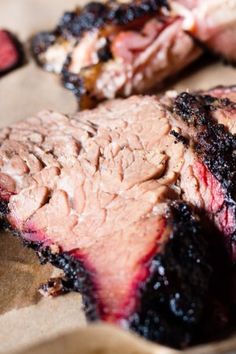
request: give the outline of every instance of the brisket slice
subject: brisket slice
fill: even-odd
[[[213,247],[206,231],[202,229],[198,218],[182,199],[189,201],[194,205],[209,212],[208,203],[212,203],[213,189],[218,177],[204,157],[205,152],[195,146],[195,129],[207,142],[204,125],[192,124],[188,114],[181,116],[181,97],[174,100],[167,98],[161,102],[155,97],[134,97],[129,99],[110,101],[94,110],[81,112],[77,116],[69,118],[58,113],[45,111],[32,118],[14,124],[0,131],[0,176],[1,216],[5,225],[23,238],[24,242],[37,250],[42,262],[48,261],[64,270],[66,276],[65,287],[82,292],[88,319],[100,319],[133,329],[147,338],[175,346],[183,346],[204,338],[204,315],[211,308],[208,322],[215,336],[222,332],[231,322],[218,291],[212,288],[215,267],[211,255],[218,238],[213,232]],[[207,170],[212,183],[208,189],[209,193],[203,193],[199,185],[205,181],[195,168],[196,164]],[[186,178],[188,169],[195,173],[195,184]],[[213,120],[209,117],[209,126],[215,127]],[[216,332],[215,323],[223,325]],[[197,115],[195,100],[192,108]],[[220,185],[225,190],[223,182],[219,180]],[[216,145],[214,138],[209,144]]]
[[[236,231],[236,157],[235,153],[236,145],[235,127],[236,113],[235,87],[225,88],[218,88],[208,91],[208,93],[196,94],[183,93],[175,98],[172,110],[184,123],[182,129],[182,133],[185,139],[192,140],[188,151],[195,151],[199,159],[193,163],[191,170],[187,164],[183,169],[184,173],[180,184],[183,189],[185,188],[185,200],[196,205],[196,200],[198,200],[197,206],[206,210],[211,214],[216,224],[225,237],[225,242],[233,261],[236,261],[236,251],[235,247]],[[187,182],[198,185],[194,196],[191,188],[187,189],[181,184]]]
[[[107,26],[108,33],[116,28],[118,29],[126,26],[141,20],[141,23],[147,18],[153,17],[153,14],[160,14],[164,8],[168,9],[167,1],[163,0],[157,0],[153,1],[145,0],[140,1],[135,1],[126,3],[110,2],[104,4],[99,2],[92,2],[87,4],[81,8],[77,8],[72,12],[65,12],[54,30],[50,32],[42,32],[37,34],[34,38],[32,44],[32,49],[36,59],[40,65],[42,65],[47,70],[55,72],[61,72],[62,68],[67,56],[78,42],[86,33],[90,32],[91,34],[97,30],[103,29]],[[55,54],[56,56],[48,54],[47,51],[52,46],[54,46]],[[56,54],[57,50],[59,55]]]
[[[9,31],[4,30],[0,30],[0,77],[10,71],[20,66],[23,62],[23,54],[22,47],[16,37],[12,35]]]
[[[165,79],[173,76],[201,55],[202,51],[194,42],[191,37],[182,30],[183,18],[170,12],[166,1],[154,0],[156,1],[144,0],[125,3],[115,1],[104,4],[93,2],[88,4],[84,7],[73,12],[65,13],[54,31],[37,34],[32,43],[32,49],[38,63],[47,70],[62,74],[63,85],[74,92],[79,99],[80,108],[85,108],[105,99],[120,96],[128,96],[135,93],[144,93],[153,88],[162,85]]]
[[[40,33],[35,36],[32,43],[32,51],[38,63],[47,70],[60,74],[64,86],[73,91],[79,100],[80,108],[82,109],[94,106],[97,102],[116,97],[126,97],[132,94],[148,93],[155,88],[160,88],[165,83],[166,79],[171,78],[198,58],[206,48],[221,56],[228,61],[234,62],[236,58],[235,52],[236,40],[236,0],[211,0],[207,1],[199,0],[180,0],[176,1],[158,0],[138,0],[124,3],[115,1],[104,3],[92,2],[72,12],[65,12],[54,31]]]

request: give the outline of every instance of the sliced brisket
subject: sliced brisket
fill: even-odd
[[[146,92],[154,87],[162,85],[165,79],[177,73],[201,55],[202,51],[194,42],[191,37],[182,30],[183,18],[170,12],[167,1],[154,0],[156,1],[143,0],[124,3],[115,1],[104,4],[92,2],[81,9],[69,13],[65,13],[56,29],[52,32],[38,34],[34,39],[32,44],[33,52],[39,64],[47,70],[62,74],[62,80],[65,86],[73,91],[80,100],[80,108],[85,108],[105,99],[120,96],[128,96],[134,93],[142,93]]]
[[[166,1],[162,0],[137,0],[125,3],[114,1],[104,4],[93,2],[72,12],[65,13],[54,31],[38,33],[32,43],[32,49],[37,62],[47,70],[55,72],[61,75],[63,84],[75,93],[79,100],[81,109],[94,106],[97,102],[119,96],[126,97],[133,94],[150,92],[153,88],[159,88],[168,78],[172,77],[199,57],[206,48],[221,56],[228,61],[232,62],[236,60],[235,48],[236,44],[236,0],[217,1],[187,0]]]
[[[225,88],[220,87],[201,94],[195,94],[183,93],[175,98],[172,111],[184,122],[185,126],[182,127],[182,133],[185,139],[191,140],[191,145],[187,154],[197,154],[198,158],[192,165],[191,170],[188,165],[183,166],[184,173],[180,184],[184,191],[186,200],[196,205],[196,200],[198,208],[204,208],[210,212],[217,225],[226,238],[225,242],[233,260],[236,261],[235,236],[236,238],[236,157],[235,153],[236,147],[235,125],[236,117],[235,87]],[[187,189],[185,184],[181,182],[196,185],[195,196],[192,192],[192,186]]]
[[[200,221],[186,201],[196,208],[207,211],[207,220],[213,215],[227,246],[232,245],[234,221],[230,213],[235,211],[234,200],[235,183],[233,168],[235,160],[231,161],[234,136],[218,123],[215,118],[225,99],[199,94],[191,95],[185,93],[177,97],[165,97],[161,101],[154,97],[133,97],[129,99],[110,101],[94,110],[82,112],[70,118],[54,112],[45,111],[32,118],[14,124],[0,131],[0,180],[1,214],[4,222],[28,244],[37,250],[42,262],[48,261],[64,270],[66,276],[63,282],[66,289],[73,289],[82,292],[88,319],[100,319],[131,328],[147,338],[179,347],[204,339],[203,325],[206,308],[213,308],[208,318],[214,318],[215,306],[209,304],[217,303],[220,310],[216,321],[209,322],[215,336],[229,325],[230,319],[218,291],[213,291],[214,265],[211,255],[219,236],[210,227],[206,230],[200,226]],[[217,143],[219,138],[228,138],[226,146]],[[223,162],[223,170],[218,172],[219,156]],[[230,118],[232,108],[225,110],[225,116]],[[214,330],[219,323],[223,323],[220,331]]]

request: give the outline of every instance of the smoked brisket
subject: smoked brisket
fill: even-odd
[[[170,93],[160,99],[150,96],[134,96],[128,99],[112,100],[91,111],[83,111],[72,117],[49,111],[44,111],[33,117],[0,130],[0,187],[2,224],[22,238],[26,244],[34,248],[38,253],[42,263],[47,261],[64,270],[65,277],[62,281],[66,290],[74,290],[82,293],[87,318],[91,320],[102,320],[131,329],[149,339],[180,348],[204,340],[214,339],[224,333],[232,324],[230,291],[226,290],[235,259],[235,136],[230,123],[235,117],[234,87],[214,89],[203,93]],[[219,284],[220,271],[224,274]]]

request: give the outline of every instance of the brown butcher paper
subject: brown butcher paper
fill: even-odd
[[[15,353],[27,354],[31,353],[40,354],[133,354],[169,354],[177,352],[146,341],[134,335],[106,325],[87,326],[81,307],[81,298],[79,294],[73,293],[51,299],[42,297],[38,291],[38,287],[56,272],[50,265],[41,266],[34,252],[25,248],[17,238],[1,231],[0,238],[0,354]],[[0,79],[0,128],[14,121],[25,118],[44,108],[57,110],[66,113],[72,113],[78,108],[73,94],[63,88],[55,75],[47,73],[37,67],[30,55],[29,47],[30,39],[37,31],[53,28],[64,10],[69,10],[82,3],[80,0],[0,0],[0,28],[5,28],[15,32],[24,44],[27,55],[26,64],[21,68],[12,72]],[[215,85],[224,84],[236,84],[236,70],[219,62],[210,63],[205,59],[205,65],[199,63],[183,74],[175,83],[169,84],[168,89],[176,88],[180,90],[193,89],[205,89]],[[187,353],[236,353],[236,337],[224,341],[190,349]]]

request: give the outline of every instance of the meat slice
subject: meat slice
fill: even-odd
[[[202,0],[179,0],[176,1],[192,11],[187,14],[187,19],[185,23],[185,29],[191,32],[194,37],[195,37],[216,53],[220,55],[230,62],[236,62],[236,56],[235,50],[236,42],[236,0],[210,0],[206,1]]]
[[[208,211],[217,226],[224,235],[226,245],[234,263],[236,259],[235,246],[236,224],[236,201],[235,197],[236,185],[236,158],[235,153],[236,143],[235,128],[236,112],[235,87],[219,87],[204,93],[199,93],[193,94],[187,93],[183,93],[175,97],[170,106],[170,110],[175,112],[175,117],[185,123],[180,127],[181,131],[177,134],[187,141],[191,142],[187,154],[192,162],[190,167],[189,162],[183,166],[182,178],[180,184],[183,189],[185,194],[184,199]],[[193,186],[195,191],[193,195]]]
[[[9,32],[5,30],[0,30],[0,76],[1,76],[21,65],[23,61],[23,53],[22,48],[17,39]]]
[[[191,37],[182,30],[183,24],[183,17],[170,13],[167,1],[154,0],[156,1],[143,0],[128,3],[110,2],[104,4],[92,2],[83,8],[71,13],[65,13],[55,31],[46,33],[40,33],[34,38],[32,48],[38,63],[47,70],[61,74],[63,83],[68,88],[72,90],[80,100],[80,108],[85,108],[105,99],[120,96],[128,96],[134,93],[143,93],[163,84],[164,80],[174,75],[201,55],[202,51],[194,42]]]
[[[82,8],[78,8],[71,12],[67,12],[62,16],[56,29],[51,32],[44,32],[40,33],[33,39],[32,48],[36,58],[40,64],[46,68],[47,70],[60,73],[62,70],[68,54],[72,55],[71,51],[75,49],[75,57],[70,65],[75,66],[79,69],[88,65],[95,64],[98,60],[97,56],[100,53],[104,60],[110,57],[109,51],[106,50],[106,39],[108,35],[118,33],[120,29],[130,28],[134,22],[138,27],[144,23],[146,18],[151,18],[154,14],[161,15],[163,10],[168,8],[166,0],[157,0],[153,1],[143,0],[125,3],[112,2],[104,4],[97,2],[93,2],[89,3]],[[82,42],[81,48],[86,49],[87,53],[79,51],[78,43]]]
[[[99,319],[131,329],[150,339],[178,347],[183,347],[207,337],[203,325],[207,314],[209,324],[215,336],[228,327],[230,320],[224,304],[218,296],[219,289],[212,288],[214,276],[214,263],[212,259],[212,244],[196,213],[186,204],[186,200],[196,207],[200,196],[203,201],[200,208],[207,210],[210,215],[208,204],[214,187],[218,180],[225,192],[225,186],[207,160],[205,150],[197,149],[194,144],[196,137],[192,131],[198,130],[202,140],[206,144],[204,125],[202,131],[197,123],[192,130],[191,121],[181,115],[179,98],[166,98],[161,101],[154,97],[134,97],[124,100],[113,100],[90,111],[84,111],[70,118],[54,112],[45,111],[32,118],[14,124],[0,131],[0,211],[5,223],[29,245],[37,250],[42,262],[48,261],[65,271],[66,288],[80,291],[83,295],[87,317],[92,320]],[[208,170],[211,183],[208,194],[198,184],[186,179],[189,170],[201,181],[195,168],[198,164]],[[214,127],[213,118],[206,116],[210,123]],[[222,233],[228,237],[227,229],[221,228]],[[217,143],[213,138],[210,144],[214,147]],[[186,127],[191,131],[185,137]],[[220,200],[226,202],[225,193]],[[217,237],[213,234],[214,246]],[[188,198],[191,191],[194,198]],[[197,105],[193,105],[194,113]]]
[[[82,109],[94,106],[97,102],[116,97],[126,97],[132,94],[141,94],[149,92],[155,88],[160,88],[165,83],[166,79],[171,78],[202,55],[204,47],[210,49],[228,61],[234,62],[236,58],[235,50],[236,42],[236,0],[215,1],[189,0],[166,1],[162,0],[137,0],[132,2],[120,2],[114,1],[103,4],[94,2],[88,4],[84,7],[73,12],[66,12],[54,31],[40,33],[36,35],[32,43],[32,49],[37,62],[47,70],[60,74],[64,86],[73,91],[79,100],[81,110]]]

